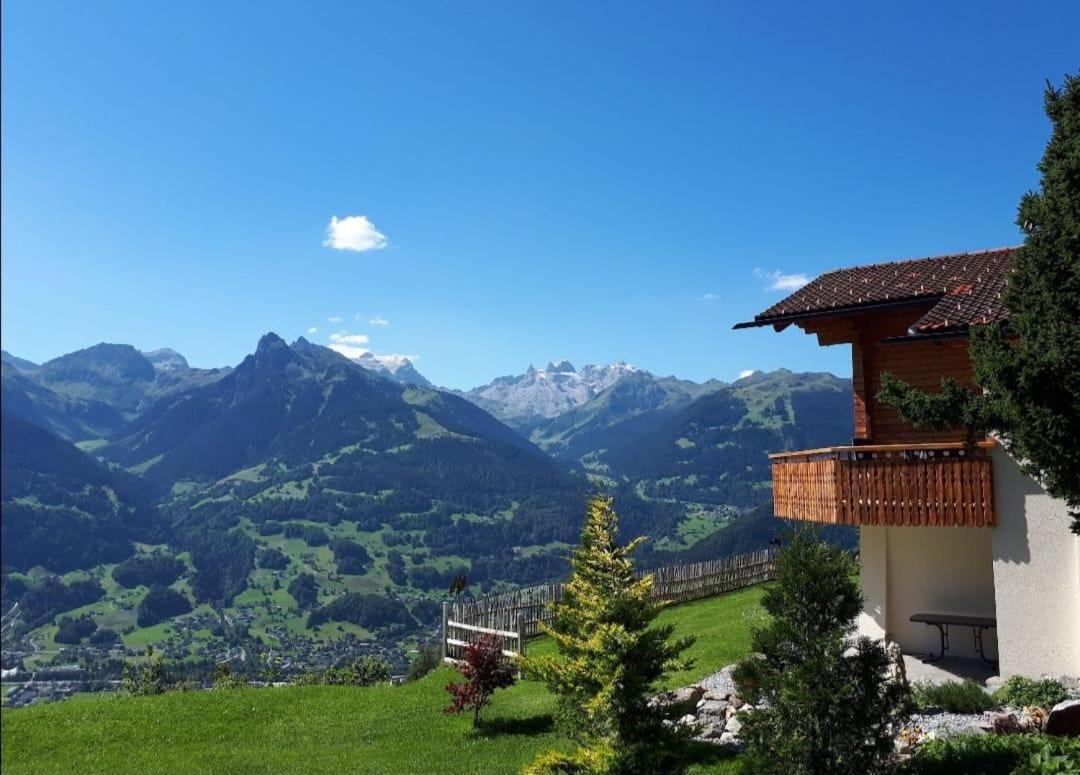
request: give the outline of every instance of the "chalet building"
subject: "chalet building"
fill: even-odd
[[[1070,533],[1066,505],[1050,496],[991,438],[967,445],[965,431],[916,430],[875,399],[882,372],[889,372],[917,387],[935,390],[946,375],[973,385],[968,327],[1007,319],[1001,296],[1014,259],[1015,248],[853,267],[824,274],[738,328],[771,326],[779,332],[794,324],[826,346],[851,346],[855,426],[851,445],[772,455],[774,511],[780,517],[821,523],[859,525],[860,565],[866,606],[858,625],[863,634],[895,640],[906,653],[980,657],[997,663],[1000,675],[1080,675],[1080,538]]]

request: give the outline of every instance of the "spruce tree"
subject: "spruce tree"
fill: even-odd
[[[1041,175],[1040,191],[1023,195],[1016,220],[1026,238],[1018,252],[1003,300],[1009,315],[1007,324],[973,326],[970,335],[976,390],[945,379],[940,394],[922,392],[885,373],[878,398],[918,427],[966,427],[973,438],[994,432],[1027,473],[1038,478],[1049,493],[1066,501],[1072,516],[1072,532],[1080,532],[1080,388],[1080,76],[1068,76],[1060,90],[1048,85],[1043,102],[1054,129],[1038,169]]]
[[[856,618],[863,605],[855,561],[847,552],[820,541],[812,530],[802,527],[781,551],[777,561],[777,581],[768,587],[761,603],[770,617],[766,624],[754,627],[752,639],[753,654],[736,668],[740,697],[756,705],[753,711],[744,715],[740,736],[748,747],[744,758],[749,772],[794,775],[872,775],[890,770],[893,762],[892,726],[906,710],[908,695],[906,684],[890,680],[888,653],[881,642],[854,635]]]
[[[563,720],[582,747],[568,755],[557,751],[543,754],[525,770],[529,773],[623,773],[678,772],[675,744],[677,735],[662,724],[660,712],[647,703],[665,674],[688,665],[680,656],[693,640],[689,638],[672,640],[673,626],[650,626],[662,605],[652,598],[653,577],[636,578],[630,555],[643,538],[620,547],[617,540],[618,519],[609,497],[594,496],[588,503],[581,541],[572,558],[572,576],[559,603],[555,605],[552,625],[543,627],[557,646],[558,656],[525,659],[524,670],[544,680],[559,700]]]

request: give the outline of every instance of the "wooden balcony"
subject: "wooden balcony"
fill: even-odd
[[[950,443],[899,445],[867,445],[834,447],[772,455],[774,512],[779,517],[829,524],[881,526],[991,526],[995,524],[991,460],[987,453],[993,441],[972,445]]]

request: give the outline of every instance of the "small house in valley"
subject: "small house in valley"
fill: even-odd
[[[851,445],[776,454],[772,460],[774,510],[777,516],[820,523],[858,526],[865,609],[858,624],[862,633],[895,641],[907,653],[979,657],[996,664],[1001,675],[1080,675],[1080,538],[1070,533],[1066,505],[1046,493],[991,437],[970,443],[963,429],[947,431],[916,430],[875,399],[883,372],[889,372],[916,387],[934,391],[944,376],[974,384],[967,334],[972,326],[1007,320],[1002,295],[1017,249],[1003,249],[860,266],[826,273],[737,328],[771,326],[779,332],[794,324],[826,346],[847,345],[851,347],[855,428]]]

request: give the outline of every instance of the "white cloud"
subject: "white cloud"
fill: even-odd
[[[307,332],[309,335],[318,333],[319,330],[318,327],[312,326],[307,329]]]
[[[805,273],[798,273],[786,274],[779,271],[766,272],[760,269],[754,269],[754,275],[766,282],[766,290],[771,291],[780,291],[793,292],[807,285],[811,281]]]
[[[747,369],[739,372],[738,379],[742,379],[753,375],[755,371],[751,369]]]
[[[379,315],[375,315],[372,319],[368,320],[370,325],[379,326],[389,326],[389,321]]]
[[[359,346],[368,344],[370,340],[367,334],[352,334],[345,332],[336,332],[329,335],[330,341],[334,343],[351,346]]]
[[[333,323],[339,323],[344,322],[344,317],[336,315],[328,318],[328,322]]]
[[[365,348],[353,346],[341,343],[332,343],[327,346],[333,350],[346,357],[352,359],[357,359],[362,357],[370,351]]]
[[[700,300],[705,301],[713,301],[719,298],[718,294],[708,292],[700,296]]]
[[[361,252],[383,249],[388,243],[386,236],[379,232],[374,225],[366,216],[358,215],[340,218],[333,216],[327,228],[327,235],[322,246],[342,250]]]

